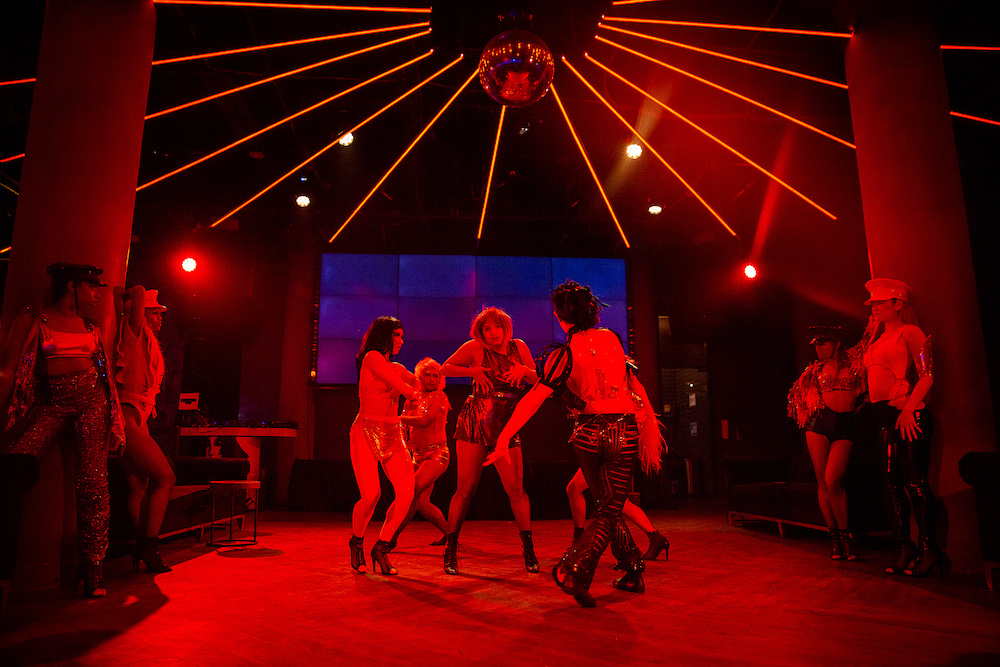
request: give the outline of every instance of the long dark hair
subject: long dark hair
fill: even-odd
[[[599,322],[602,303],[592,294],[590,286],[583,286],[573,281],[566,281],[553,290],[551,300],[557,315],[561,320],[573,325],[568,333],[569,338],[576,332],[595,327]]]
[[[403,328],[401,321],[394,316],[380,316],[374,320],[362,338],[360,349],[356,357],[356,365],[359,381],[362,363],[365,356],[368,352],[373,350],[383,354],[387,354],[391,356],[393,348],[393,332]]]

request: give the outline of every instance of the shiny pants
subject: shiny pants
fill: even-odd
[[[567,573],[572,574],[575,581],[587,587],[591,584],[598,561],[610,541],[615,556],[625,564],[627,569],[642,571],[645,565],[622,515],[622,508],[627,498],[638,453],[639,434],[634,415],[585,415],[580,415],[571,439],[581,470],[594,496],[596,516],[564,556],[562,566]]]
[[[933,430],[933,424],[924,408],[915,412],[916,423],[921,430],[919,437],[913,441],[904,440],[895,426],[900,411],[884,401],[874,404],[879,424],[879,442],[886,454],[886,484],[891,504],[897,520],[897,537],[901,540],[910,540],[911,512],[917,525],[920,541],[933,545],[936,541],[936,502],[928,483],[928,475],[931,437]]]
[[[81,562],[99,565],[107,552],[110,508],[108,488],[107,463],[110,422],[110,402],[108,390],[99,379],[96,370],[92,368],[85,371],[53,377],[39,383],[36,401],[25,416],[16,423],[4,437],[3,450],[8,453],[29,454],[42,459],[57,442],[57,437],[68,428],[72,434],[76,476],[75,483],[77,518],[78,547]]]

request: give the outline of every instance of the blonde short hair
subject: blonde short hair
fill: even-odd
[[[414,370],[414,374],[418,379],[423,371],[428,368],[434,368],[440,372],[441,364],[432,358],[426,357],[416,364]],[[439,378],[439,383],[436,389],[440,390],[444,388],[447,379],[442,375]]]

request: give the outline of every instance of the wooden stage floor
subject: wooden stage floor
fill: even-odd
[[[348,564],[349,521],[342,515],[282,512],[261,513],[258,546],[213,550],[189,536],[165,544],[161,552],[174,571],[156,576],[131,573],[131,558],[115,558],[105,565],[109,597],[90,601],[61,590],[13,598],[0,621],[0,665],[312,665],[316,664],[405,665],[879,665],[1000,665],[1000,595],[987,591],[982,575],[961,574],[917,580],[888,577],[881,572],[892,554],[863,548],[861,563],[831,562],[825,535],[803,529],[779,538],[771,526],[752,529],[730,527],[714,502],[651,514],[671,543],[670,560],[647,563],[646,593],[638,595],[612,589],[611,552],[604,555],[592,589],[599,607],[584,610],[554,585],[548,571],[572,536],[570,521],[538,521],[533,528],[542,573],[524,571],[516,527],[510,522],[467,522],[461,536],[460,577],[442,573],[441,548],[428,546],[438,535],[428,523],[417,520],[403,536],[392,560],[400,576],[356,575]],[[368,549],[376,540],[374,523],[365,538]]]

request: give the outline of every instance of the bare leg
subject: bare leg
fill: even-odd
[[[425,461],[418,469],[416,475],[415,501],[414,506],[417,511],[443,533],[447,532],[448,524],[441,510],[431,502],[431,495],[436,481],[446,469],[441,464],[435,461]]]
[[[626,499],[622,511],[625,516],[638,526],[641,530],[647,534],[655,532],[655,528],[643,510]]]
[[[828,527],[833,528],[840,528],[831,503],[830,493],[827,483],[827,474],[826,470],[830,451],[830,443],[826,437],[811,431],[806,431],[805,435],[808,449],[813,465],[817,482],[817,491],[819,506]]]
[[[350,432],[350,448],[352,465],[360,492],[361,497],[355,505],[352,514],[352,528],[354,537],[363,537],[367,526],[370,521],[381,495],[381,485],[378,472],[378,464],[369,447],[363,432],[359,425],[355,423]]]
[[[510,449],[510,462],[500,459],[494,464],[498,472],[505,490],[509,498],[511,509],[518,527],[520,531],[531,531],[531,524],[530,503],[528,497],[523,488],[523,461],[521,447]]]
[[[414,474],[412,461],[406,452],[401,452],[391,456],[382,462],[382,467],[393,486],[395,497],[386,512],[386,517],[379,534],[379,540],[390,541],[405,518],[414,500]]]
[[[176,477],[166,457],[158,445],[149,434],[148,426],[140,423],[139,413],[131,406],[125,405],[123,409],[126,428],[126,447],[122,461],[130,477],[128,505],[131,516],[135,522],[137,538],[158,536],[166,510],[170,494],[176,482]],[[145,505],[142,501],[145,493]]]
[[[826,466],[826,487],[828,491],[830,505],[838,527],[844,531],[849,531],[848,514],[848,501],[846,493],[842,485],[842,481],[848,465],[853,444],[850,440],[838,440],[831,443]]]

